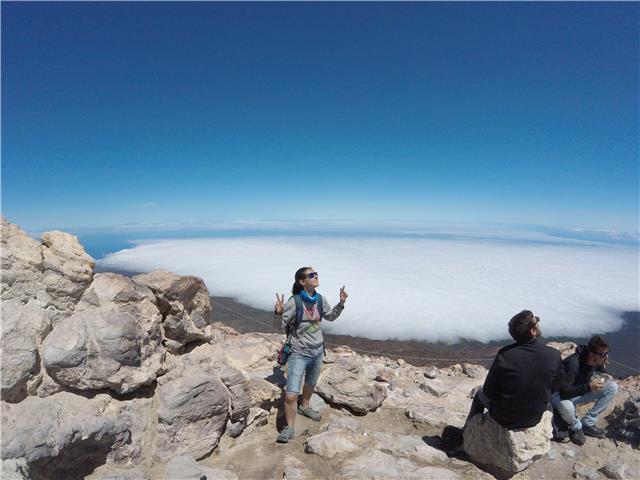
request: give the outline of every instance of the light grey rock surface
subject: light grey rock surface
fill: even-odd
[[[457,480],[462,478],[454,472],[444,467],[424,466],[419,465],[406,458],[397,458],[390,454],[374,449],[367,449],[361,454],[344,462],[341,472],[341,478],[353,480],[409,479],[414,480],[424,479],[451,480]]]
[[[329,421],[326,426],[326,431],[343,430],[347,430],[356,433],[362,433],[364,430],[364,428],[361,421],[356,418],[347,416],[342,416],[332,415]]]
[[[410,408],[405,411],[406,416],[416,424],[423,424],[435,427],[444,427],[447,423],[447,413],[445,407],[429,405],[425,405],[423,406],[418,406]]]
[[[186,453],[175,456],[168,462],[165,469],[164,478],[174,480],[238,480],[238,476],[228,470],[209,468],[205,467],[199,464],[191,454]]]
[[[289,455],[284,458],[283,465],[284,468],[283,477],[284,480],[310,480],[314,478],[312,474],[306,467],[304,462],[293,456]]]
[[[574,466],[573,471],[573,478],[587,480],[597,480],[603,478],[599,472],[595,468],[590,465],[581,462],[577,462]]]
[[[376,432],[373,436],[375,443],[375,448],[385,453],[388,453],[397,458],[407,458],[420,464],[431,464],[439,462],[442,463],[447,461],[447,455],[443,452],[434,448],[426,443],[421,437],[410,435],[399,435],[386,432]]]
[[[1,234],[1,265],[2,269],[1,282],[1,300],[14,299],[24,303],[32,299],[49,299],[44,294],[44,286],[42,282],[43,264],[41,243],[32,238],[25,232],[17,226],[8,222],[3,215],[0,220]]]
[[[2,464],[0,468],[0,477],[4,480],[29,480],[30,478],[28,467],[24,458],[18,459],[9,459],[0,461]]]
[[[195,366],[188,366],[171,372],[159,379],[157,392],[159,404],[157,414],[158,420],[153,452],[155,459],[162,459],[174,454],[189,453],[198,459],[211,452],[218,444],[224,428],[229,417],[230,395],[225,385],[212,370],[208,371]]]
[[[379,383],[374,381],[376,373],[370,374],[362,367],[360,362],[352,357],[339,357],[329,369],[321,375],[319,382],[315,391],[328,402],[334,405],[344,406],[357,414],[364,414],[376,410],[387,397],[387,389]]]
[[[30,383],[34,382],[40,370],[40,363],[38,347],[51,327],[49,318],[44,309],[40,308],[33,299],[25,304],[18,300],[3,300],[1,304],[2,322],[2,336],[0,341],[1,355],[1,369],[0,390],[2,400],[14,403],[22,400],[29,394]],[[30,389],[35,391],[35,385]]]

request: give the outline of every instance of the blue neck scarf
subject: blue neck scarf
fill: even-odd
[[[314,294],[311,298],[304,289],[299,292],[300,297],[305,301],[309,303],[316,303],[318,296],[317,292],[314,292]]]

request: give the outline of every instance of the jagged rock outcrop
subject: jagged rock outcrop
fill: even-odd
[[[52,298],[53,305],[60,310],[72,310],[82,294],[91,282],[95,265],[94,259],[88,255],[76,237],[64,232],[55,231],[42,233],[43,280],[47,292]]]
[[[1,300],[17,300],[23,303],[34,301],[47,312],[54,323],[72,312],[79,298],[91,282],[95,261],[86,253],[76,237],[67,233],[55,231],[43,233],[41,243],[35,240],[17,226],[10,223],[2,216],[0,223],[2,245],[1,254],[2,273],[1,278]]]
[[[152,290],[157,298],[157,304],[163,316],[163,324],[166,341],[165,345],[172,351],[178,351],[187,344],[194,341],[206,341],[210,339],[212,334],[212,320],[211,315],[212,309],[208,291],[202,279],[192,276],[182,276],[163,270],[156,270],[150,273],[133,276],[133,281]]]
[[[549,451],[552,437],[551,412],[545,411],[539,424],[528,429],[508,430],[497,423],[488,412],[474,416],[468,423],[464,432],[464,450],[475,462],[485,465],[493,465],[506,472],[515,473],[523,470],[530,466],[533,461]]]

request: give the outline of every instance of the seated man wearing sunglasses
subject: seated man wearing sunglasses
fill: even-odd
[[[599,375],[593,375],[597,372],[604,373],[610,349],[604,338],[600,336],[593,336],[586,345],[577,346],[575,353],[563,360],[564,374],[563,383],[551,397],[551,403],[569,427],[569,434],[572,441],[581,446],[585,443],[585,435],[600,438],[604,437],[606,431],[596,426],[599,415],[603,413],[614,397],[618,389],[617,384],[611,380],[607,381]],[[581,420],[576,416],[576,406],[596,401]]]

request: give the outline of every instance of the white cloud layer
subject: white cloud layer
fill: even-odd
[[[310,264],[320,273],[320,291],[333,303],[337,302],[339,287],[345,284],[350,296],[344,314],[333,324],[326,322],[325,331],[377,339],[413,339],[450,342],[463,338],[485,341],[507,338],[506,323],[512,315],[527,307],[541,317],[544,336],[585,336],[617,330],[621,325],[620,310],[639,310],[638,247],[573,243],[559,244],[519,241],[394,238],[315,236],[271,237],[270,236],[143,241],[132,248],[111,254],[99,262],[103,267],[133,271],[147,271],[158,268],[203,277],[212,295],[233,297],[244,304],[271,311],[276,292],[290,292],[295,270]]]

